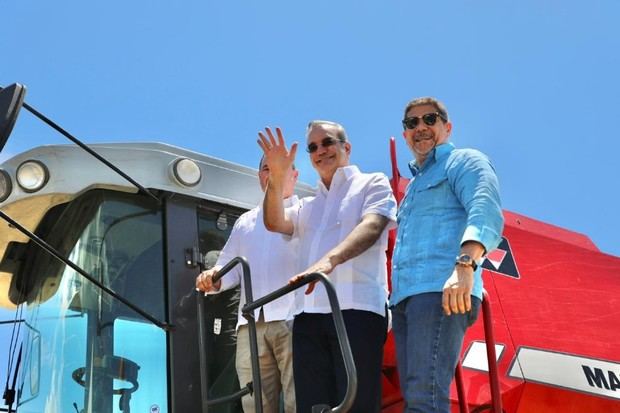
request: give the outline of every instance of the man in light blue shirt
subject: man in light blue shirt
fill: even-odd
[[[436,99],[427,97],[413,100],[405,107],[404,130],[403,135],[415,158],[409,165],[413,177],[408,186],[398,213],[398,232],[393,260],[391,305],[401,389],[406,401],[406,412],[450,412],[449,391],[466,329],[476,320],[482,296],[481,262],[485,254],[497,247],[500,240],[504,222],[500,204],[498,182],[495,172],[488,158],[480,152],[472,149],[457,149],[448,142],[452,128],[445,106]]]

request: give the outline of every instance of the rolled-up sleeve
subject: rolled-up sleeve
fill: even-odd
[[[502,213],[497,175],[489,159],[479,151],[473,150],[464,150],[455,161],[454,168],[450,167],[448,176],[453,185],[453,190],[465,209],[467,216],[465,229],[461,242],[474,241],[481,243],[488,253],[499,245],[504,224],[504,218]]]
[[[396,228],[396,216],[397,204],[387,177],[383,174],[378,173],[373,176],[366,190],[364,202],[362,209],[362,216],[366,215],[371,213],[381,215],[389,219],[388,229]]]

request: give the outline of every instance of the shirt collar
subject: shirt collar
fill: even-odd
[[[334,174],[331,183],[330,188],[336,187],[347,181],[352,177],[360,173],[359,168],[355,165],[349,165],[342,167],[338,168]],[[319,191],[325,195],[327,194],[329,190],[324,184],[320,178],[318,182],[318,187]]]
[[[431,152],[431,153],[427,159],[432,159],[436,162],[446,156],[454,150],[455,146],[451,142],[447,142],[436,146]],[[422,168],[416,163],[415,157],[408,165],[411,172],[414,177]],[[424,166],[428,166],[429,162],[426,162]]]

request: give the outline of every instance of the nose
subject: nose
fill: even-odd
[[[328,149],[329,148],[321,143],[320,144],[319,142],[317,152],[316,150],[317,155],[320,155],[326,153]]]
[[[413,131],[424,130],[428,128],[428,127],[425,122],[420,119],[418,123],[414,129],[413,130]]]

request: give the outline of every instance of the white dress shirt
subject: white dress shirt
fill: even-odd
[[[329,276],[336,289],[341,309],[353,309],[370,311],[385,316],[385,307],[388,295],[387,282],[386,254],[388,235],[388,230],[395,227],[397,205],[387,178],[383,173],[362,174],[357,167],[352,165],[337,169],[333,178],[329,190],[319,181],[317,194],[313,197],[304,198],[297,208],[287,208],[286,213],[294,224],[293,239],[299,240],[299,263],[298,272],[304,271],[344,240],[355,227],[360,223],[363,216],[373,213],[387,217],[390,222],[374,245],[358,256],[337,266]],[[313,293],[304,295],[305,288],[296,290],[293,315],[303,312],[314,313],[330,313],[331,309],[323,284],[318,283]]]
[[[235,257],[244,256],[248,261],[251,273],[253,300],[260,298],[286,285],[289,279],[296,274],[297,262],[297,247],[298,241],[288,236],[266,230],[263,220],[263,206],[259,206],[241,215],[234,225],[232,232],[219,257],[215,266],[218,270]],[[287,320],[293,299],[293,294],[288,294],[263,306],[263,313],[265,322],[280,320]],[[246,302],[244,284],[242,280],[242,265],[237,265],[221,279],[222,283],[221,290],[229,289],[241,284],[241,295],[237,326],[247,324],[247,320],[241,315],[241,309]],[[284,201],[285,207],[293,207],[299,203],[297,196],[292,196]],[[258,321],[259,310],[255,310],[255,317]]]

